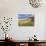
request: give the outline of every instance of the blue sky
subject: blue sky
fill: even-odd
[[[34,16],[31,14],[18,14],[18,19],[26,19],[26,18]]]

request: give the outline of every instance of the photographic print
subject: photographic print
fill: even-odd
[[[18,25],[21,26],[34,26],[34,16],[31,14],[18,14]]]

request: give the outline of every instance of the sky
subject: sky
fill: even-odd
[[[32,14],[18,14],[18,19],[26,19],[33,16]]]

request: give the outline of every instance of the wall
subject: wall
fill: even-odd
[[[29,1],[28,0],[20,0],[18,1],[18,0],[0,0],[0,17],[6,16],[6,17],[12,17],[13,19],[12,25],[10,31],[7,32],[10,34],[10,37],[13,37],[15,39],[16,38],[16,40],[26,40],[29,39],[29,37],[31,37],[35,34],[37,35],[37,39],[39,39],[39,40],[44,40],[45,39],[45,36],[44,35],[45,35],[45,15],[46,15],[45,11],[46,12],[46,9],[43,3],[43,7],[40,7],[40,8],[34,8],[30,6]],[[27,13],[28,14],[28,13],[34,14],[35,17],[35,26],[34,27],[18,27],[17,22],[19,22],[17,21],[18,19],[17,19],[17,15],[18,13]],[[2,36],[0,36],[0,39],[2,39],[2,38],[5,39]],[[1,34],[2,33],[2,31],[0,31],[0,35],[3,35]],[[4,33],[3,33],[4,34]]]

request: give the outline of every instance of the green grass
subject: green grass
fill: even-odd
[[[21,23],[20,21],[18,25],[21,26],[34,26],[34,22],[32,21],[27,22],[29,23],[21,24]]]

